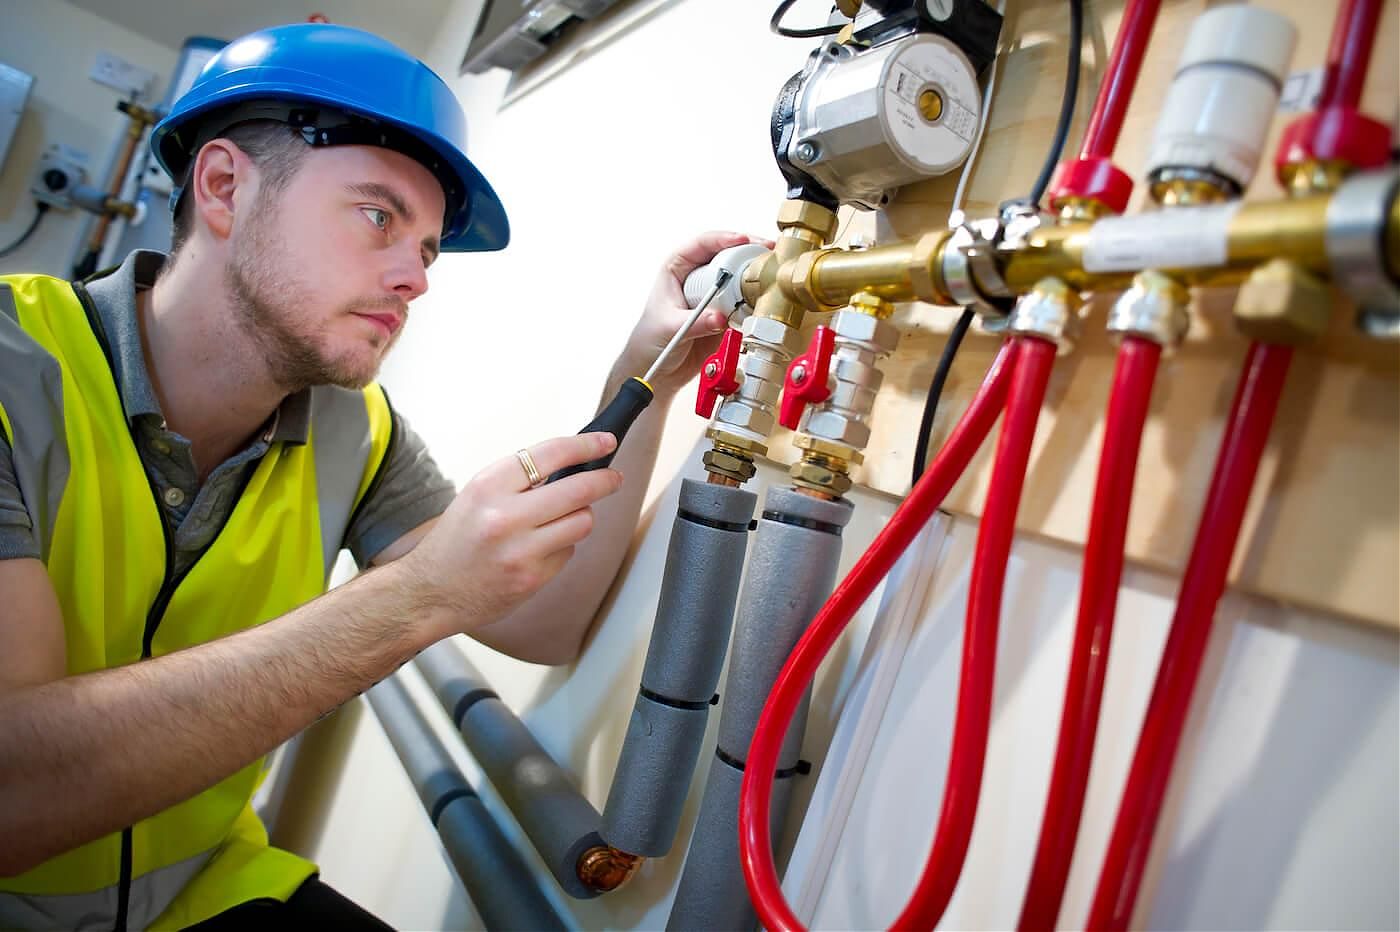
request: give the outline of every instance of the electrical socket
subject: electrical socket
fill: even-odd
[[[61,143],[55,143],[47,147],[40,158],[30,190],[35,199],[63,210],[73,207],[71,191],[77,186],[87,182],[88,154]]]
[[[89,76],[94,81],[119,91],[122,95],[138,99],[144,99],[150,94],[157,78],[155,73],[126,61],[113,53],[103,51],[98,54]]]

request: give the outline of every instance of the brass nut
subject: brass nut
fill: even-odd
[[[750,437],[733,433],[712,425],[707,431],[706,435],[714,444],[716,450],[729,453],[742,459],[751,459],[755,456],[767,454],[767,446],[763,443]]]
[[[854,310],[837,311],[832,317],[829,326],[834,330],[837,336],[846,340],[868,344],[883,353],[891,353],[897,348],[900,334],[897,326],[885,320]]]
[[[795,199],[784,200],[778,212],[777,225],[779,229],[784,231],[794,228],[806,229],[818,234],[823,242],[830,240],[837,229],[837,216],[833,211],[812,202]]]
[[[753,477],[756,473],[756,467],[752,460],[718,449],[713,449],[703,453],[702,462],[707,471],[743,482]]]
[[[853,20],[861,8],[862,0],[835,0],[835,5],[842,15]]]
[[[1132,286],[1117,299],[1108,315],[1107,330],[1113,334],[1138,336],[1152,341],[1165,348],[1174,348],[1180,344],[1189,326],[1189,315],[1186,309],[1189,298],[1188,290],[1176,280],[1158,271],[1150,270],[1136,274]]]
[[[1018,301],[1009,318],[1007,329],[1013,333],[1038,337],[1056,344],[1058,356],[1074,350],[1082,324],[1079,314],[1082,302],[1077,292],[1060,279],[1048,277],[1037,282],[1032,291]]]
[[[869,443],[870,429],[864,422],[829,409],[815,411],[810,414],[804,428],[807,433],[833,443],[848,445],[857,449],[862,449]]]
[[[1336,191],[1349,172],[1350,166],[1341,160],[1309,159],[1301,162],[1283,165],[1280,169],[1281,178],[1291,197],[1300,197]]]
[[[893,312],[894,308],[892,304],[879,296],[866,292],[857,292],[850,297],[848,304],[851,309],[864,315],[880,319],[888,318]]]
[[[863,462],[863,455],[860,451],[830,442],[824,439],[806,434],[799,434],[793,438],[793,447],[802,450],[808,450],[829,457],[844,458],[852,464],[859,464]]]
[[[1150,185],[1149,192],[1153,200],[1165,207],[1196,206],[1217,203],[1227,200],[1231,193],[1209,179],[1176,177],[1157,181]]]
[[[1067,196],[1055,201],[1054,205],[1058,211],[1058,221],[1062,223],[1084,222],[1097,220],[1113,213],[1111,209],[1101,201],[1095,198],[1075,196]]]
[[[838,496],[844,495],[852,486],[852,480],[844,471],[833,468],[835,461],[825,461],[824,457],[814,456],[810,459],[806,455],[790,468],[790,475],[796,485]]]
[[[762,293],[774,282],[779,265],[778,257],[770,251],[746,264],[743,270],[740,289],[745,301],[750,307],[754,307]]]
[[[785,296],[798,303],[808,310],[820,313],[834,310],[837,305],[825,303],[813,288],[816,266],[822,258],[840,251],[833,249],[819,249],[805,252],[793,259],[779,285]]]
[[[797,331],[780,320],[755,314],[744,321],[741,330],[746,341],[752,339],[780,349],[789,356],[793,355],[796,349]]]
[[[1237,325],[1242,332],[1253,339],[1270,343],[1299,344],[1314,340],[1325,332],[1333,299],[1328,286],[1287,259],[1275,259],[1255,269],[1240,287],[1234,309]]]
[[[938,304],[955,304],[942,278],[942,251],[952,235],[951,231],[938,231],[923,235],[914,245],[911,251],[908,268],[910,281],[915,297],[926,302]]]

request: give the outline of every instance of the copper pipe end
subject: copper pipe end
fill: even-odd
[[[584,852],[577,863],[577,875],[586,886],[599,892],[609,892],[622,886],[636,873],[645,858],[604,845],[594,847]]]

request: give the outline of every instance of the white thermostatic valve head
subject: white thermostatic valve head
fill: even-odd
[[[718,253],[709,263],[694,270],[687,276],[683,286],[683,293],[688,307],[695,308],[714,286],[720,271],[725,270],[730,271],[730,278],[710,302],[710,308],[721,310],[729,317],[737,310],[747,309],[741,290],[742,272],[752,260],[768,251],[767,247],[756,243],[749,243],[726,248]]]
[[[1155,192],[1168,180],[1181,178],[1208,181],[1234,195],[1243,191],[1256,172],[1296,43],[1297,31],[1287,18],[1256,6],[1232,5],[1213,8],[1195,20],[1161,113],[1147,166],[1147,177]]]
[[[924,178],[943,174],[959,166],[969,154],[979,124],[981,101],[976,75],[966,55],[953,43],[938,35],[914,34],[861,52],[833,41],[814,54],[805,74],[795,109],[793,134],[786,154],[791,163],[820,182],[842,202],[873,210],[886,204],[896,188]]]

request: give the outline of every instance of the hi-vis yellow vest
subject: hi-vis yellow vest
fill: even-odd
[[[131,436],[95,311],[82,288],[47,276],[0,276],[0,426],[13,451],[16,473],[65,622],[68,675],[125,665],[218,638],[267,621],[323,593],[350,519],[386,461],[393,424],[386,398],[377,385],[360,392],[313,388],[311,433],[305,445],[275,443],[257,465],[224,528],[186,574],[173,576],[170,535]],[[133,826],[60,855],[22,875],[0,879],[0,927],[181,928],[253,898],[285,899],[316,870],[313,863],[271,847],[250,802],[263,768],[258,760],[200,794]]]

